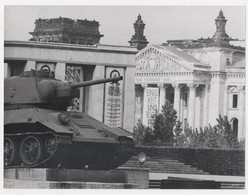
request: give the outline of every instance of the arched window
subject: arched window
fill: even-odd
[[[237,139],[238,133],[238,119],[236,118],[234,118],[232,123],[233,129],[234,134]]]

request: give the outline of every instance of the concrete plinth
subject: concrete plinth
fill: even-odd
[[[129,168],[105,171],[99,170],[80,170],[58,169],[31,168],[30,168],[18,168],[14,169],[4,169],[4,188],[44,188],[48,189],[73,188],[79,189],[77,188],[98,189],[96,188],[105,189],[134,189],[132,188],[141,189],[148,188],[149,182],[149,169],[137,169]]]
[[[120,183],[110,183],[90,182],[85,182],[59,181],[37,181],[23,180],[19,180],[5,179],[4,182],[4,188],[9,189],[138,189],[138,187],[136,184]]]

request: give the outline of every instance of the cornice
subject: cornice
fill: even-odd
[[[4,47],[20,47],[39,48],[56,49],[67,50],[88,51],[97,52],[116,53],[132,54],[136,54],[138,51],[136,48],[128,46],[105,45],[98,44],[94,45],[87,45],[71,44],[61,43],[45,42],[25,41],[4,41]]]

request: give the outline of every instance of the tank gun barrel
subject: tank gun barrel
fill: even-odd
[[[77,88],[89,86],[99,84],[111,82],[117,82],[123,79],[123,77],[122,76],[118,76],[118,77],[107,78],[103,79],[88,81],[86,81],[78,83],[71,84],[70,87],[74,89]]]
[[[118,77],[105,78],[97,80],[86,81],[77,83],[71,83],[55,79],[53,74],[49,71],[40,70],[42,71],[31,71],[25,72],[22,76],[18,77],[14,77],[5,81],[4,90],[10,93],[5,93],[4,100],[5,106],[10,105],[10,108],[14,107],[18,109],[19,105],[23,106],[31,106],[48,107],[52,107],[55,109],[64,110],[72,104],[73,98],[80,97],[80,89],[78,88],[99,84],[111,82],[118,82],[124,78],[118,75]]]

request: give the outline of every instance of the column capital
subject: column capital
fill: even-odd
[[[162,83],[157,83],[157,87],[162,88],[164,88],[164,84]]]
[[[140,85],[144,88],[147,88],[148,87],[148,83],[143,83]]]
[[[208,83],[209,84],[205,84],[205,89],[209,92],[211,87],[212,86]]]
[[[225,91],[226,89],[227,94],[230,94],[233,89],[233,87],[231,86],[227,86],[229,85],[225,86]]]
[[[164,88],[167,89],[170,85],[171,84],[164,84]]]
[[[245,86],[244,85],[242,92],[244,95],[246,92]]]
[[[199,85],[200,84],[192,83],[187,83],[187,86],[191,89],[196,89]]]
[[[157,86],[160,88],[165,88],[165,89],[169,87],[171,85],[162,83],[157,83]]]
[[[237,92],[240,93],[245,93],[245,89],[244,86],[237,86]]]
[[[141,84],[135,84],[135,91],[137,88],[137,90],[142,87]]]
[[[181,84],[177,83],[172,83],[172,87],[176,89],[179,89],[183,86]]]

